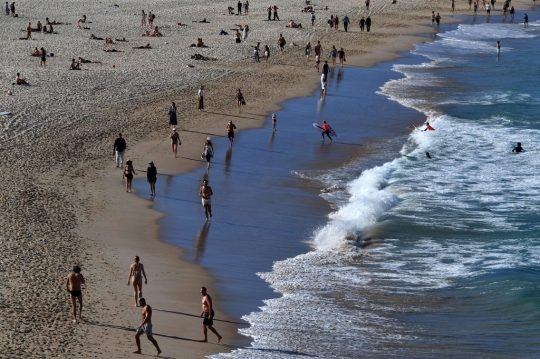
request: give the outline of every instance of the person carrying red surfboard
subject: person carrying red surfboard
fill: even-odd
[[[325,140],[324,135],[326,134],[330,141],[332,141],[332,138],[330,136],[330,132],[331,128],[324,119],[322,126],[323,131],[322,134],[322,141],[324,141]]]

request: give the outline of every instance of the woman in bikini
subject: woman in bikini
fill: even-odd
[[[145,284],[147,284],[147,277],[145,272],[144,267],[139,261],[139,256],[135,256],[134,263],[130,267],[130,271],[127,284],[129,286],[131,280],[134,290],[135,306],[138,306],[139,300],[142,296],[142,283],[143,275],[145,280]]]
[[[133,176],[133,175],[137,175],[137,174],[133,167],[132,162],[131,160],[128,160],[124,168],[123,177],[126,181],[126,192],[131,192],[131,187]]]

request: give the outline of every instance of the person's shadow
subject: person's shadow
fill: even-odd
[[[205,249],[211,223],[210,221],[206,221],[200,230],[195,238],[194,245],[193,243],[194,251],[194,263],[200,263],[204,254]]]

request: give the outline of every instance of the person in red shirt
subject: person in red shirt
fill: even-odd
[[[322,136],[322,141],[324,141],[325,140],[324,135],[326,134],[330,141],[332,141],[332,138],[330,136],[330,132],[331,128],[327,123],[326,121],[323,121],[322,128],[323,129]]]
[[[429,122],[426,122],[426,128],[422,131],[427,131],[427,130],[431,131],[436,130],[431,126],[430,126]]]

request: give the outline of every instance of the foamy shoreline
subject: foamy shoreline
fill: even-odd
[[[343,3],[340,8],[317,12],[317,27],[302,29],[285,29],[286,21],[266,22],[266,6],[251,4],[249,16],[225,16],[228,2],[198,4],[163,2],[154,8],[144,3],[78,3],[45,1],[33,4],[16,3],[20,18],[0,17],[0,35],[4,40],[4,65],[2,69],[6,93],[17,71],[33,86],[14,86],[14,95],[5,98],[2,110],[12,111],[14,116],[2,119],[2,143],[6,181],[2,181],[4,214],[1,221],[4,272],[0,288],[2,321],[0,357],[130,357],[135,347],[131,329],[139,322],[138,310],[131,307],[132,289],[126,286],[127,272],[133,252],[137,251],[150,274],[148,286],[144,289],[150,305],[183,313],[198,313],[200,296],[197,287],[212,281],[203,270],[180,261],[181,251],[158,242],[157,213],[148,210],[147,202],[125,193],[119,172],[112,162],[112,144],[118,131],[125,133],[129,147],[127,156],[133,158],[138,169],[145,169],[148,158],[155,160],[161,173],[180,173],[200,164],[193,161],[172,159],[169,152],[166,111],[172,99],[179,107],[179,128],[200,133],[182,132],[184,157],[197,158],[204,133],[224,133],[221,113],[236,114],[233,102],[235,88],[242,87],[250,110],[262,116],[282,99],[309,93],[318,81],[318,76],[303,55],[304,42],[321,39],[325,53],[331,44],[345,48],[348,55],[361,55],[386,42],[378,56],[365,56],[371,63],[392,57],[394,52],[424,39],[410,36],[405,40],[395,41],[397,35],[427,29],[410,25],[417,22],[428,24],[430,10],[443,12],[450,9],[446,1],[440,1],[438,9],[428,2],[372,2],[373,33],[360,35],[356,32],[358,16],[368,14],[352,2]],[[226,351],[229,347],[193,342],[201,337],[200,319],[155,312],[156,332],[167,336],[156,336],[166,356],[195,357]],[[70,325],[69,298],[64,289],[64,278],[74,263],[80,263],[87,278],[84,315],[92,324]],[[28,22],[46,21],[44,17],[72,24],[53,26],[58,34],[32,34],[33,40],[12,40],[23,35]],[[141,8],[157,13],[155,23],[165,37],[146,39],[139,24]],[[282,20],[292,19],[306,26],[310,16],[300,12],[302,5],[292,1],[278,3]],[[252,29],[246,44],[236,45],[231,37],[217,35],[221,27],[229,32],[238,23],[249,24]],[[324,21],[331,13],[350,16],[350,33],[329,31]],[[252,47],[258,41],[271,45],[272,53],[270,64],[255,64],[251,58]],[[202,82],[207,88],[207,108],[216,114],[195,111],[195,89]],[[34,47],[43,47],[55,56],[48,59],[46,69],[39,69],[38,59],[28,56]],[[71,59],[79,56],[103,63],[83,65],[83,71],[67,71]],[[111,46],[88,38],[91,33],[101,37],[126,38],[129,42]],[[75,30],[76,22],[84,12],[87,16],[91,30]],[[278,55],[276,41],[280,32],[288,41],[285,54]],[[235,338],[236,325],[216,324],[230,338]],[[186,48],[200,36],[211,47],[203,49]],[[216,57],[217,61],[202,62],[189,59],[195,53]],[[257,126],[262,122],[239,118],[237,125],[242,128]],[[135,50],[130,47],[147,44],[154,46],[153,50]],[[109,47],[125,51],[121,53],[105,53]],[[143,350],[148,353],[151,344],[143,339]],[[210,24],[190,23],[205,17]],[[219,309],[219,294],[211,291]],[[178,21],[187,23],[187,27],[175,26]]]

